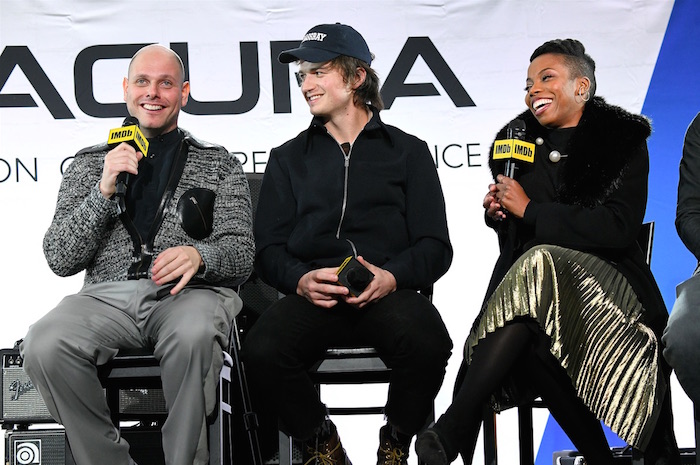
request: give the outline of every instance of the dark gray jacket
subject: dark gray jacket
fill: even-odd
[[[680,164],[680,175],[678,189],[678,199],[675,224],[680,238],[689,250],[700,261],[700,112],[687,129],[683,149],[683,154]]]

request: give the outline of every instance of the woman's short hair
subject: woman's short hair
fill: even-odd
[[[574,78],[583,76],[588,78],[590,82],[590,87],[589,89],[591,97],[595,95],[596,88],[595,71],[595,61],[585,52],[585,48],[581,42],[575,39],[554,39],[546,42],[537,48],[532,54],[530,58],[530,62],[541,55],[548,54],[558,54],[564,56],[564,61],[569,70],[571,77]]]
[[[339,70],[345,82],[350,82],[356,74],[357,68],[363,68],[366,72],[366,77],[363,83],[355,90],[354,97],[354,102],[356,105],[361,103],[365,104],[369,104],[380,110],[384,109],[384,105],[381,97],[379,85],[380,81],[375,71],[366,63],[359,59],[343,55],[341,55],[331,60],[331,65]],[[374,59],[373,53],[371,58]]]

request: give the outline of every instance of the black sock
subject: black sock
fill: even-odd
[[[401,432],[395,427],[389,423],[386,423],[390,430],[390,434],[392,438],[402,445],[406,446],[406,447],[410,446],[413,436],[411,435],[405,434]]]
[[[305,441],[306,443],[315,442],[322,443],[327,441],[330,439],[333,429],[333,424],[329,418],[325,418],[321,424],[314,430],[314,435],[310,438]]]

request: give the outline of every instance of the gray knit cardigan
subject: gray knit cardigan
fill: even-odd
[[[184,130],[188,156],[183,172],[173,196],[166,207],[163,222],[154,239],[153,252],[154,258],[165,249],[181,245],[192,245],[199,251],[205,266],[195,277],[213,285],[232,287],[243,282],[252,271],[254,252],[251,205],[248,184],[239,161],[222,147],[197,140]],[[59,192],[54,218],[44,238],[43,249],[49,266],[58,276],[69,276],[86,270],[84,284],[126,280],[129,266],[133,260],[134,246],[131,237],[120,219],[116,203],[103,197],[99,187],[105,156],[108,150],[106,143],[80,150],[65,172]],[[190,188],[206,188],[215,192],[213,229],[210,235],[200,240],[193,239],[182,229],[176,209],[179,198]]]

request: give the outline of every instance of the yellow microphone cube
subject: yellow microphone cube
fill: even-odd
[[[504,159],[508,159],[512,158],[513,148],[513,139],[507,139],[505,140],[499,140],[495,141],[493,151],[493,160]]]
[[[135,125],[128,126],[124,126],[110,130],[108,138],[108,145],[113,146],[123,142],[130,143],[135,149],[139,151],[145,156],[147,156],[148,148],[149,144],[148,141],[141,131],[139,127]]]
[[[513,139],[513,158],[533,164],[534,160],[535,144],[516,139]]]
[[[498,140],[494,143],[493,154],[493,159],[495,160],[512,158],[530,163],[534,163],[535,144],[516,139],[506,139],[504,140]]]

